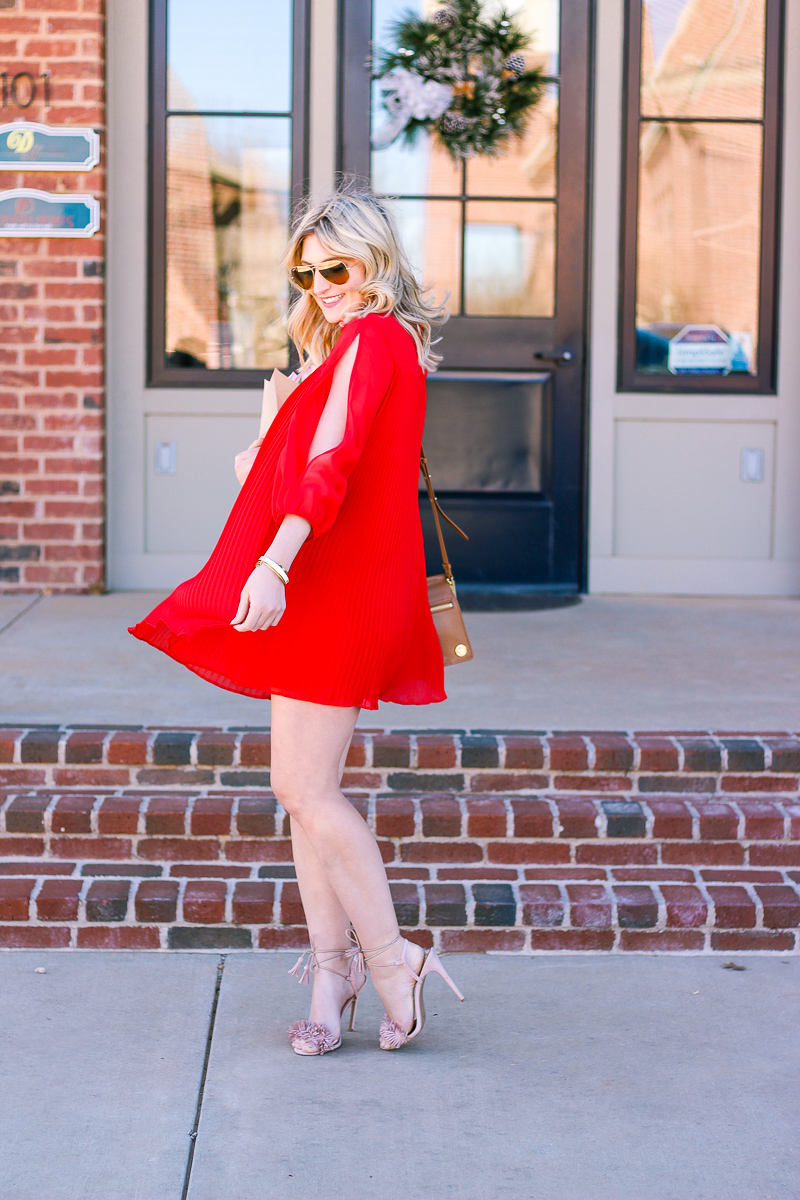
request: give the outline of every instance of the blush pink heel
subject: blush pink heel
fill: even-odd
[[[343,1003],[340,1012],[340,1021],[344,1021],[345,1012],[350,1008],[349,1031],[354,1031],[356,1012],[359,994],[366,981],[366,973],[361,955],[361,950],[357,942],[346,950],[317,951],[313,944],[300,957],[289,973],[298,978],[301,984],[307,984],[310,976],[322,969],[348,980],[353,993]],[[341,1032],[338,1037],[324,1024],[301,1019],[290,1026],[288,1033],[292,1048],[296,1054],[303,1056],[323,1055],[339,1048],[342,1043]],[[335,959],[349,960],[347,976],[325,964]]]
[[[385,967],[404,967],[414,980],[412,993],[413,1014],[411,1028],[407,1032],[385,1014],[380,1026],[380,1048],[384,1050],[397,1050],[418,1036],[425,1024],[425,1012],[423,992],[425,981],[432,973],[436,973],[445,981],[462,1003],[465,998],[442,965],[434,949],[427,950],[419,974],[415,973],[406,960],[408,941],[400,935],[394,941],[374,951],[362,950],[363,959],[366,963],[388,949],[398,941],[402,941],[402,950],[399,958],[389,963],[377,964],[370,969]]]

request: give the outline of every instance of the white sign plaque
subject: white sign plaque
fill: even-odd
[[[729,338],[717,325],[685,325],[669,342],[667,367],[672,374],[727,374],[731,368],[733,348]]]

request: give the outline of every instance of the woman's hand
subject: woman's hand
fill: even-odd
[[[238,610],[231,624],[239,633],[266,629],[279,623],[286,606],[284,584],[269,567],[262,565],[253,570],[242,591]]]
[[[263,437],[259,437],[245,450],[236,455],[235,460],[235,472],[240,485],[243,485],[252,467],[260,447],[263,441]]]

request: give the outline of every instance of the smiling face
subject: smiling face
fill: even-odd
[[[363,305],[364,301],[359,290],[367,280],[364,265],[353,258],[333,256],[324,249],[316,234],[312,233],[304,239],[300,265],[314,265],[331,261],[332,257],[345,263],[349,270],[349,279],[343,284],[339,285],[329,282],[318,272],[314,272],[314,281],[311,293],[329,323],[338,323],[346,313]]]

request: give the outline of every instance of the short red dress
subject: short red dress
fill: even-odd
[[[369,314],[346,324],[330,356],[293,391],[274,419],[211,557],[198,575],[184,582],[130,632],[220,687],[262,699],[275,694],[323,704],[377,709],[379,700],[418,705],[445,700],[442,652],[429,609],[418,497],[419,459],[426,400],[425,382],[412,337],[392,315]],[[277,626],[243,634],[230,627],[242,589],[259,556],[267,550],[285,514],[297,514],[310,522],[313,531],[294,559],[286,592],[286,610]],[[329,393],[334,367],[357,336],[358,349],[350,380],[346,429],[340,445],[309,460],[310,446]]]

